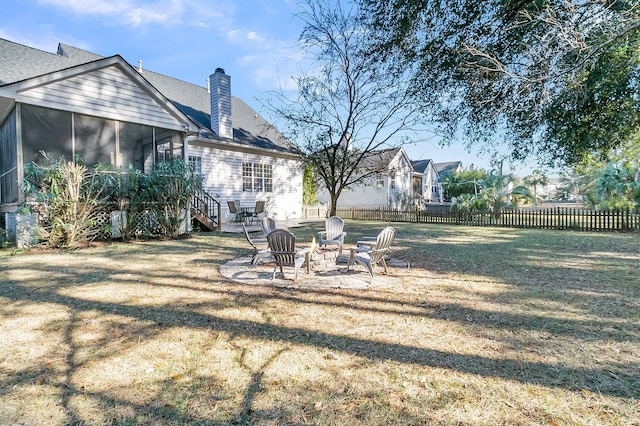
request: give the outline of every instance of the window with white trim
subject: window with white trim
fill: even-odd
[[[381,173],[376,173],[375,178],[375,187],[378,189],[380,189],[384,187],[384,175]]]
[[[395,171],[391,171],[389,175],[390,179],[390,189],[396,189],[396,173]]]
[[[243,192],[272,192],[272,165],[255,163],[242,163],[243,185]]]
[[[193,168],[195,175],[200,176],[202,176],[202,157],[198,156],[189,156],[188,159],[189,163]]]

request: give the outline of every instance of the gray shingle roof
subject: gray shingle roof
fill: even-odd
[[[81,58],[71,58],[33,48],[0,38],[0,86],[24,80],[68,68],[82,63],[91,62]]]
[[[439,173],[439,175],[443,176],[456,170],[462,164],[461,161],[454,161],[452,162],[435,163],[434,165]]]
[[[431,161],[431,159],[422,159],[424,160],[419,160],[411,161],[412,166],[415,172],[424,173],[426,170],[428,166]]]
[[[389,167],[391,162],[402,148],[393,148],[378,150],[373,150],[366,153],[361,162],[361,167],[365,169],[378,170],[383,170]]]
[[[104,58],[99,55],[62,43],[59,44],[57,54],[46,52],[0,38],[0,85],[8,84]],[[206,88],[147,70],[142,70],[141,75],[153,86],[201,128],[201,135],[207,139],[222,140],[211,130],[210,115],[210,98]],[[290,153],[298,153],[298,148],[287,139],[246,103],[238,98],[232,96],[232,122],[234,139],[225,141],[241,145]]]

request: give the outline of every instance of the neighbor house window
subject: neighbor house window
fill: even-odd
[[[380,173],[377,173],[375,177],[375,184],[376,188],[380,189],[384,187],[384,175]]]
[[[189,164],[193,167],[194,173],[198,176],[202,176],[202,157],[198,156],[189,156],[188,158]]]
[[[390,189],[396,189],[396,173],[395,171],[391,171],[389,175],[390,179]]]
[[[272,166],[258,163],[243,163],[242,167],[243,175],[243,192],[272,192]]]

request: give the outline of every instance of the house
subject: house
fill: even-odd
[[[253,206],[256,200],[265,200],[267,214],[282,219],[302,216],[302,167],[298,149],[246,103],[231,95],[231,78],[219,67],[209,78],[208,88],[199,86],[143,69],[141,62],[135,68],[118,55],[104,57],[61,43],[53,54],[0,38],[0,209],[7,212],[14,209],[25,199],[20,189],[24,164],[42,161],[42,151],[54,158],[64,157],[70,159],[79,154],[89,165],[100,162],[119,167],[131,166],[148,173],[156,163],[176,158],[187,159],[203,175],[205,189],[220,203],[222,220],[231,219],[226,201],[235,199],[247,206]]]
[[[414,170],[413,181],[413,192],[415,197],[421,201],[421,204],[433,202],[442,202],[442,192],[437,169],[434,162],[430,159],[411,161],[412,166]]]
[[[372,207],[388,206],[394,208],[398,208],[408,205],[412,198],[412,187],[413,169],[404,148],[397,148],[371,151],[363,161],[363,168],[385,170],[382,172],[376,173],[366,178],[363,182],[344,189],[340,195],[337,204],[338,208],[351,206]],[[318,201],[322,203],[328,203],[330,199],[326,190],[320,190],[318,194]],[[366,163],[375,163],[375,167],[369,167]]]

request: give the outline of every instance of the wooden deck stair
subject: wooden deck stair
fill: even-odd
[[[192,200],[191,205],[191,216],[212,231],[221,231],[221,205],[215,198],[205,191],[199,191]]]

